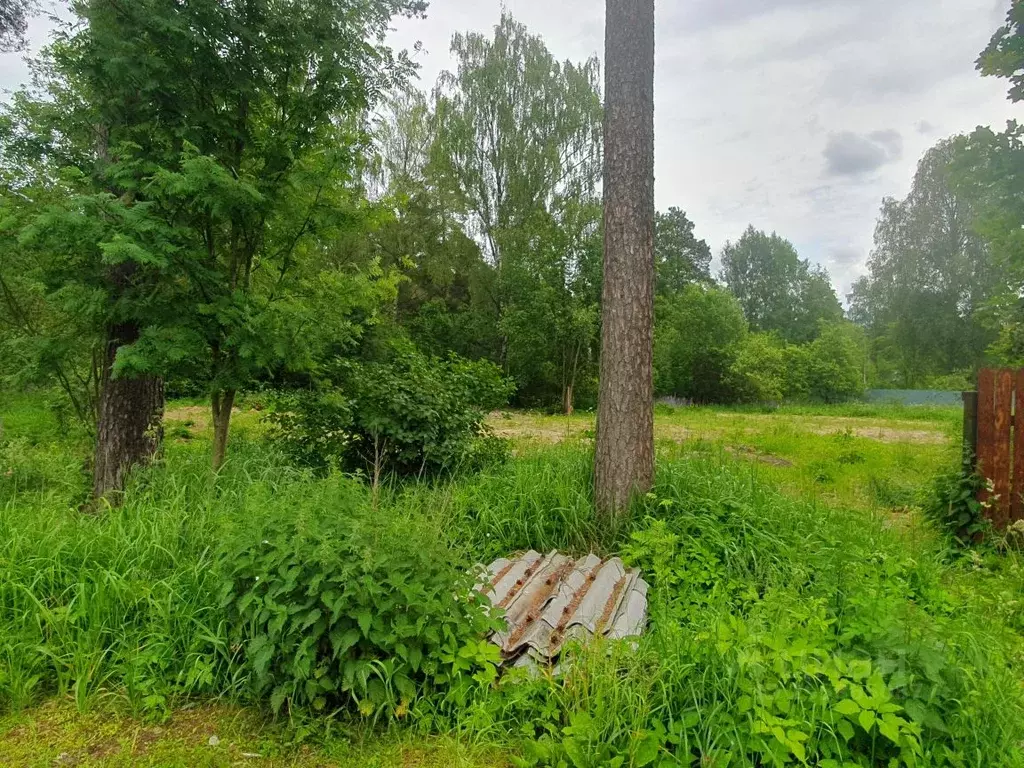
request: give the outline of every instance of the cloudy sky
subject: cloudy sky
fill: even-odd
[[[657,0],[656,166],[658,207],[683,207],[716,252],[749,224],[778,232],[794,242],[803,256],[827,266],[842,296],[864,267],[881,198],[906,195],[918,157],[938,139],[982,124],[999,125],[1022,111],[1006,102],[1004,82],[979,77],[973,63],[1004,16],[1010,0]],[[396,46],[411,48],[419,40],[422,86],[431,87],[440,71],[452,66],[448,43],[454,31],[489,30],[498,20],[503,0],[432,0],[427,20],[401,20],[392,38]],[[602,0],[505,0],[504,5],[534,32],[541,35],[557,57],[578,60],[602,53],[604,16]],[[16,55],[0,55],[0,89],[13,87],[26,78],[25,66]],[[46,24],[35,24],[34,40],[45,38]]]

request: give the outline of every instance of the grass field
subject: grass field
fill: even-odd
[[[1024,566],[1018,554],[987,549],[957,557],[919,513],[936,475],[955,466],[961,423],[957,409],[850,406],[756,410],[701,408],[657,411],[659,482],[627,527],[607,532],[594,522],[589,492],[592,416],[492,413],[490,426],[513,442],[515,455],[506,465],[441,484],[388,485],[372,518],[445,553],[455,563],[479,562],[526,547],[622,553],[651,580],[652,628],[638,648],[588,654],[568,677],[483,686],[459,705],[428,697],[404,719],[350,716],[298,725],[274,720],[248,694],[248,672],[235,660],[217,601],[219,545],[234,530],[266,515],[301,516],[340,504],[370,505],[369,496],[342,477],[312,478],[284,467],[266,445],[262,414],[243,408],[237,416],[230,463],[217,479],[208,472],[209,424],[201,405],[176,402],[168,410],[166,457],[138,478],[123,509],[85,518],[76,510],[86,488],[81,465],[88,442],[36,396],[0,403],[0,766],[487,766],[518,765],[684,765],[697,754],[702,766],[770,764],[858,765],[1024,766],[1024,614]]]
[[[757,465],[762,478],[785,489],[831,503],[868,509],[904,511],[916,504],[921,493],[940,469],[949,467],[955,460],[962,428],[962,410],[955,408],[881,406],[855,404],[842,406],[785,407],[769,412],[735,408],[657,408],[656,435],[661,451],[670,455],[705,453]],[[516,441],[524,452],[545,444],[591,439],[593,435],[594,416],[580,413],[571,417],[514,412],[491,415],[490,423],[497,433]]]

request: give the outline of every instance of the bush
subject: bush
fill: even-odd
[[[331,478],[311,504],[309,489],[293,488],[294,504],[278,503],[271,513],[247,521],[220,559],[225,580],[221,596],[234,644],[242,649],[251,687],[257,698],[268,697],[273,710],[325,712],[354,706],[364,715],[404,716],[418,699],[493,681],[500,651],[483,638],[498,625],[485,608],[487,601],[473,589],[473,577],[425,522],[392,514],[372,514],[361,486],[343,478]]]
[[[302,465],[323,471],[334,466],[350,471],[395,472],[402,474],[431,474],[474,466],[503,457],[503,443],[488,434],[484,421],[487,412],[506,404],[513,388],[494,365],[486,361],[472,362],[453,357],[444,361],[414,352],[403,352],[388,362],[367,363],[339,360],[333,364],[327,383],[317,391],[282,395],[271,418],[276,426],[276,438],[287,454]]]
[[[978,542],[991,527],[985,513],[985,507],[978,499],[979,492],[985,487],[986,480],[975,471],[971,459],[965,456],[959,469],[938,476],[935,481],[932,496],[924,508],[925,516],[945,535],[958,546],[965,547]]]
[[[750,403],[778,403],[785,397],[787,372],[785,346],[778,338],[770,334],[750,334],[738,346],[735,360],[732,364],[728,376],[729,388],[739,402]]]
[[[789,500],[733,467],[692,460],[660,464],[657,487],[638,508],[624,555],[650,582],[651,627],[636,643],[606,643],[573,652],[563,665],[564,675],[527,680],[511,675],[481,705],[495,730],[515,728],[529,738],[517,766],[686,765],[757,766],[1019,766],[1022,702],[1016,648],[1019,638],[986,621],[980,604],[963,601],[944,582],[949,574],[933,558],[923,557],[868,515]]]
[[[826,403],[837,403],[856,398],[864,393],[866,358],[864,350],[864,335],[862,330],[849,322],[822,324],[819,337],[807,347],[805,376],[807,395],[813,400]]]
[[[976,386],[976,373],[972,370],[959,370],[946,374],[929,377],[922,388],[943,391],[961,392],[974,390]]]
[[[688,286],[678,294],[658,299],[655,335],[655,383],[658,394],[692,399],[703,403],[732,401],[728,378],[738,349],[748,332],[742,309],[736,298],[726,291],[694,284]]]

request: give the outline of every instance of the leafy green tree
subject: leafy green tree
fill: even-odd
[[[723,251],[720,279],[738,299],[753,330],[778,333],[787,341],[804,343],[816,337],[820,321],[837,321],[843,317],[842,308],[831,285],[828,274],[822,267],[812,267],[808,261],[801,259],[790,242],[774,233],[769,235],[750,226],[737,242],[728,242]]]
[[[524,225],[539,210],[547,209],[557,197],[585,197],[594,191],[600,172],[601,105],[598,84],[599,64],[596,58],[579,65],[555,60],[540,37],[534,36],[507,13],[503,13],[492,38],[478,33],[456,34],[451,47],[458,64],[455,72],[443,72],[438,82],[436,106],[439,132],[432,159],[439,182],[464,198],[468,234],[482,238],[488,258],[500,269],[504,255],[503,238]]]
[[[506,299],[501,320],[501,329],[508,340],[508,366],[519,382],[521,402],[535,406],[558,401],[564,413],[571,414],[575,408],[578,383],[585,382],[591,403],[596,392],[599,333],[599,301],[601,286],[601,207],[597,201],[558,200],[550,213],[542,213],[521,233],[525,240],[521,247],[510,248],[503,275],[506,288]]]
[[[776,403],[782,401],[789,391],[789,364],[790,360],[785,343],[775,334],[751,333],[742,339],[735,349],[735,357],[730,366],[727,378],[732,395],[738,402],[757,403]]]
[[[38,252],[19,244],[19,232],[36,216],[37,206],[50,204],[67,193],[60,182],[25,184],[25,169],[0,168],[0,387],[13,391],[29,386],[50,387],[56,383],[66,396],[72,412],[81,426],[90,434],[95,435],[98,384],[96,360],[100,338],[82,323],[74,298],[72,286],[65,286],[63,294],[57,298],[49,292],[44,280],[47,270]]]
[[[673,206],[666,213],[657,212],[655,222],[655,260],[657,280],[657,293],[661,295],[679,291],[693,282],[711,283],[710,265],[712,258],[711,250],[706,241],[697,239],[694,233],[694,225],[682,210]]]
[[[805,376],[806,393],[812,400],[829,403],[841,402],[855,398],[863,394],[866,384],[866,341],[863,330],[854,324],[845,321],[836,323],[823,322],[818,338],[806,346],[803,358],[807,363],[804,371],[794,370],[793,376]],[[794,390],[803,385],[791,385]]]
[[[748,334],[748,326],[738,300],[727,291],[713,287],[691,284],[677,294],[657,299],[655,334],[655,383],[658,394],[691,399],[701,403],[731,401],[734,396],[730,375],[741,346]]]
[[[187,369],[211,394],[215,427],[214,466],[223,463],[235,391],[270,371],[310,367],[316,342],[341,343],[358,335],[357,315],[366,315],[381,275],[370,266],[357,271],[330,245],[338,234],[365,221],[357,161],[363,142],[358,120],[380,90],[400,82],[412,69],[406,56],[395,57],[382,43],[393,15],[419,13],[425,5],[417,0],[294,0],[290,2],[197,0],[184,6],[159,0],[73,2],[77,19],[57,39],[41,71],[50,77],[44,99],[23,99],[15,135],[40,138],[38,151],[81,180],[66,202],[40,214],[22,237],[29,246],[52,254],[50,285],[60,276],[92,295],[89,320],[105,336],[97,459],[106,441],[106,414],[137,414],[143,404],[130,399],[145,381],[162,409],[162,374]],[[154,412],[113,432],[109,439],[148,440],[159,417]],[[98,478],[97,495],[119,487],[132,462],[131,451],[115,457],[117,471]]]
[[[999,331],[990,353],[1003,364],[1024,365],[1024,306],[1021,301],[1024,290],[1024,140],[1024,126],[1011,120],[1003,133],[983,126],[969,136],[958,140],[952,175],[955,192],[970,201],[975,214],[974,226],[988,250],[993,276],[989,303],[990,325]],[[1017,104],[1024,99],[1024,2],[1013,0],[1003,26],[998,29],[977,62],[979,71],[985,76],[1009,79],[1009,100]]]
[[[462,196],[437,183],[428,161],[437,135],[437,119],[424,94],[411,89],[390,100],[387,112],[375,122],[374,139],[377,150],[373,178],[379,186],[380,204],[390,212],[370,237],[371,254],[380,258],[383,266],[402,273],[395,319],[423,351],[442,357],[451,352],[470,359],[485,358],[499,360],[500,346],[497,270],[485,260],[480,246],[462,228]]]
[[[869,330],[879,383],[908,387],[922,385],[929,377],[978,366],[993,338],[985,326],[984,310],[994,291],[992,266],[986,249],[975,230],[974,196],[956,190],[949,166],[961,152],[962,141],[945,140],[928,151],[920,161],[910,194],[903,200],[884,199],[875,235],[875,246],[868,264],[869,274],[855,284],[851,298],[851,316]]]
[[[595,337],[599,279],[593,276],[593,242],[597,234],[592,205],[601,168],[601,106],[596,58],[580,64],[558,62],[539,39],[505,12],[491,37],[479,34],[456,35],[451,46],[458,63],[456,71],[442,74],[435,95],[436,138],[424,175],[462,225],[467,236],[481,245],[494,279],[485,283],[497,318],[498,344],[494,358],[518,382],[521,401],[537,404],[559,400],[567,411],[572,409],[576,383],[596,359]]]

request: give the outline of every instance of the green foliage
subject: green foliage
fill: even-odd
[[[323,478],[289,469],[268,445],[239,433],[233,460],[212,480],[199,439],[170,443],[164,461],[135,478],[122,508],[94,518],[72,510],[61,477],[78,471],[55,446],[61,432],[45,409],[5,412],[7,436],[36,458],[50,457],[30,490],[0,486],[0,707],[27,706],[57,691],[86,709],[100,697],[124,699],[138,714],[162,715],[183,699],[225,696],[265,702],[297,716],[336,713],[330,727],[347,727],[362,712],[412,738],[432,730],[507,749],[526,765],[834,765],[1020,766],[1016,745],[1024,738],[1017,599],[1024,570],[1011,550],[991,566],[944,559],[945,542],[892,529],[869,511],[797,500],[770,489],[759,472],[705,450],[662,450],[656,490],[638,504],[629,522],[613,531],[600,529],[591,510],[592,455],[578,442],[527,451],[507,463],[442,483],[410,483],[383,488],[376,498],[361,484],[335,473]],[[493,622],[470,601],[471,564],[527,548],[623,554],[650,582],[651,625],[636,644],[610,642],[568,650],[560,675],[493,677],[494,649],[479,642]],[[868,442],[844,432],[822,437],[808,455],[836,456],[833,472],[877,471]],[[863,414],[875,405],[791,409],[805,418]],[[782,440],[783,425],[761,426],[768,440]],[[866,460],[847,464],[837,458],[858,453]]]
[[[655,221],[655,256],[658,294],[663,295],[678,292],[691,283],[711,284],[710,264],[712,259],[711,249],[704,240],[698,240],[694,234],[694,224],[680,208],[671,207],[666,213],[658,212]]]
[[[179,4],[150,0],[122,3],[100,0],[71,3],[72,13],[38,63],[41,92],[22,92],[6,112],[1,138],[14,163],[25,163],[18,182],[21,197],[38,200],[16,230],[31,257],[30,296],[46,300],[57,318],[74,317],[84,341],[117,340],[116,376],[187,374],[218,401],[274,371],[310,369],[325,345],[353,343],[391,285],[372,260],[355,263],[338,259],[333,245],[347,229],[372,229],[372,216],[358,183],[363,136],[357,121],[383,90],[402,82],[413,70],[407,56],[393,54],[383,41],[393,16],[422,14],[422,0],[364,0],[340,5],[329,1],[226,3],[210,0]],[[51,323],[22,322],[22,334],[43,350],[61,340]]]
[[[1000,635],[969,592],[957,597],[947,589],[939,559],[908,548],[906,540],[859,513],[792,501],[768,490],[743,470],[691,458],[680,462],[662,460],[656,491],[637,509],[624,552],[650,582],[651,626],[637,644],[602,644],[570,654],[561,676],[535,678],[507,677],[466,718],[465,726],[524,734],[528,741],[517,764],[527,766],[684,765],[885,765],[900,766],[1019,765],[1014,752],[1021,728],[1006,708],[1022,709],[1014,657],[1014,637]],[[528,544],[540,548],[550,542],[538,533]]]
[[[747,336],[738,347],[735,358],[730,367],[728,377],[730,388],[739,403],[780,403],[786,395],[794,390],[789,381],[793,369],[789,366],[786,346],[775,335],[755,333]]]
[[[492,363],[465,361],[454,357],[444,361],[412,351],[397,352],[389,361],[360,363],[339,358],[326,372],[328,376],[323,386],[315,391],[284,394],[270,420],[275,424],[278,443],[299,463],[322,471],[330,467],[368,471],[378,478],[381,473],[426,474],[476,467],[502,456],[502,443],[488,434],[483,422],[486,413],[506,404],[514,389]]]
[[[736,243],[727,243],[723,250],[720,280],[739,300],[746,318],[755,331],[776,332],[789,342],[804,343],[816,338],[820,322],[838,322],[844,314],[826,271],[819,266],[812,267],[808,260],[801,260],[792,244],[773,232],[770,236],[750,226]]]
[[[973,371],[967,370],[958,370],[944,375],[932,377],[925,382],[925,388],[930,389],[943,391],[960,392],[969,391],[973,390],[976,384],[976,377]]]
[[[674,296],[660,298],[657,303],[655,335],[655,386],[659,394],[690,398],[700,402],[720,402],[729,400],[728,376],[739,346],[748,333],[741,306],[734,297],[721,289],[692,284]]]
[[[459,214],[466,232],[483,243],[483,254],[496,277],[486,295],[497,316],[498,343],[491,356],[517,381],[521,400],[532,405],[560,403],[571,411],[575,394],[596,375],[601,253],[600,206],[595,195],[600,174],[602,109],[598,60],[558,62],[541,40],[504,11],[492,37],[476,33],[456,34],[451,43],[458,68],[439,77],[435,105],[436,134],[424,176]]]
[[[987,306],[998,286],[998,273],[975,227],[976,207],[981,195],[958,185],[949,165],[964,161],[963,139],[942,140],[920,159],[910,194],[903,200],[884,199],[875,234],[875,245],[868,263],[868,274],[854,285],[851,300],[851,317],[868,330],[877,384],[884,387],[920,388],[931,378],[978,367],[995,336],[988,327]]]
[[[932,524],[958,546],[965,547],[978,543],[991,528],[986,512],[986,505],[978,498],[987,481],[974,469],[972,458],[965,456],[958,470],[938,475],[935,481],[932,495],[924,507],[925,514]]]
[[[472,574],[423,521],[392,515],[382,518],[370,510],[362,488],[337,481],[329,493],[319,496],[315,505],[299,504],[304,511],[296,515],[290,507],[277,506],[272,513],[246,520],[219,560],[225,578],[221,596],[232,641],[241,647],[253,695],[269,701],[273,711],[328,713],[342,707],[356,708],[364,716],[404,717],[420,699],[441,693],[466,695],[466,688],[494,682],[500,651],[482,638],[501,624],[489,616],[487,600],[474,590]],[[307,491],[296,487],[292,495],[297,502]]]
[[[979,58],[978,69],[985,76],[992,76],[1009,79],[1011,83],[1008,96],[1011,102],[1024,101],[1024,50],[1019,42],[1024,34],[1024,4],[1018,0],[1011,0],[1005,24],[996,31],[988,45]]]
[[[659,298],[655,343],[655,383],[658,394],[716,403],[778,403],[784,399],[836,403],[852,399],[863,394],[866,363],[863,333],[849,322],[821,323],[814,341],[803,345],[787,344],[775,334],[749,333],[738,301],[730,294],[720,289],[691,285],[673,296]]]
[[[793,376],[802,378],[800,388],[804,387],[812,400],[828,403],[842,402],[856,397],[864,393],[866,358],[864,351],[864,336],[860,329],[849,323],[822,324],[818,336],[806,349],[805,368]]]

